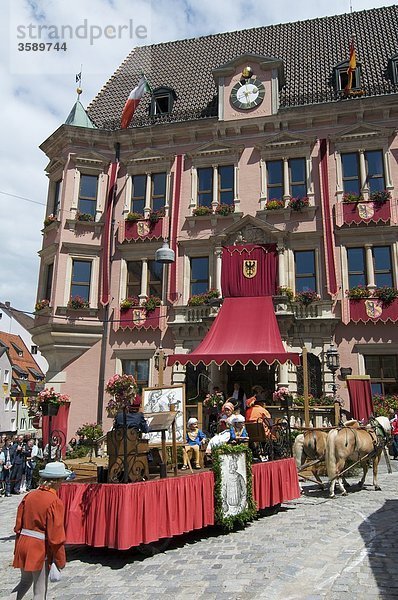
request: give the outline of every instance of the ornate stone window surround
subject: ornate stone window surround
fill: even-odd
[[[341,246],[341,257],[342,279],[343,289],[342,293],[344,298],[344,291],[349,289],[348,266],[348,256],[347,249],[350,247],[355,248],[359,248],[363,247],[365,250],[365,263],[366,269],[367,287],[370,291],[376,288],[375,277],[375,272],[373,256],[373,246],[390,246],[391,250],[391,255],[392,277],[394,282],[398,282],[397,264],[398,266],[398,243],[394,241],[392,236],[390,241],[386,240],[385,238],[372,241],[367,243],[363,243],[363,233],[360,239],[359,237],[356,242],[351,241],[350,245]]]
[[[293,293],[296,293],[295,251],[314,251],[315,265],[316,288],[314,291],[322,298],[322,276],[320,265],[321,265],[320,254],[320,248],[317,242],[308,244],[308,240],[295,240],[294,248],[285,248],[285,252],[287,255],[287,272],[285,275],[287,281],[284,285],[292,289]]]
[[[367,177],[365,155],[365,151],[381,150],[383,155],[383,161],[386,189],[393,192],[394,188],[392,181],[390,163],[391,159],[390,146],[388,139],[391,133],[390,131],[377,129],[373,131],[370,128],[368,131],[355,133],[355,131],[339,137],[333,138],[335,149],[336,173],[336,195],[337,201],[342,201],[344,192],[343,187],[343,174],[341,154],[354,152],[359,154],[359,172],[361,191],[365,201],[369,199],[369,188],[367,182]]]
[[[89,261],[91,262],[91,276],[90,281],[89,304],[90,308],[97,308],[98,304],[99,274],[100,260],[100,256],[94,256],[90,254],[76,251],[68,255],[67,259],[65,276],[64,299],[63,306],[67,306],[70,298],[70,294],[72,278],[72,269],[74,260]]]
[[[208,145],[191,152],[187,155],[191,160],[191,198],[189,206],[191,213],[198,206],[197,202],[198,192],[198,181],[197,168],[213,167],[213,192],[212,207],[213,211],[218,207],[218,167],[221,166],[233,165],[234,169],[234,197],[233,201],[235,208],[235,212],[239,212],[239,207],[240,203],[238,190],[239,182],[239,160],[244,147],[221,145],[220,146]]]
[[[126,163],[125,196],[123,210],[124,219],[130,211],[131,204],[132,184],[132,177],[135,175],[147,175],[146,183],[144,217],[147,219],[152,210],[151,202],[152,174],[166,173],[165,215],[169,216],[170,206],[171,178],[171,168],[174,158],[166,155],[151,155],[145,152],[137,155]]]
[[[73,193],[70,210],[71,218],[75,220],[78,209],[78,205],[80,185],[80,180],[82,175],[98,176],[98,179],[96,205],[96,212],[95,221],[97,222],[100,218],[105,208],[106,194],[108,182],[108,175],[105,171],[108,164],[108,161],[91,158],[78,157],[74,159],[75,168],[74,173]]]
[[[313,178],[312,175],[312,163],[311,159],[313,144],[302,140],[276,141],[257,147],[260,151],[260,174],[261,182],[260,205],[260,210],[266,209],[267,195],[267,161],[283,160],[283,185],[284,191],[283,198],[286,204],[290,199],[289,159],[298,158],[305,158],[307,197],[309,198],[310,206],[315,206]]]
[[[126,298],[126,294],[128,277],[128,268],[127,263],[132,261],[141,262],[141,277],[140,292],[138,296],[140,301],[141,302],[145,301],[148,296],[147,292],[149,283],[149,276],[148,261],[155,260],[155,251],[152,256],[148,254],[143,257],[141,249],[140,254],[135,255],[131,254],[127,256],[124,255],[121,261],[120,274],[119,303]],[[166,269],[163,270],[162,292],[162,296],[164,296],[165,284],[164,280]]]
[[[130,349],[115,349],[113,355],[115,359],[115,373],[120,374],[123,372],[122,365],[122,360],[149,360],[149,382],[156,380],[156,372],[154,364],[154,356],[156,352],[156,347],[151,348],[139,349],[134,349],[134,352]]]
[[[209,250],[208,242],[206,246],[202,244],[190,244],[185,245],[181,242],[180,249],[183,260],[183,287],[182,304],[186,305],[190,296],[190,284],[191,280],[190,261],[191,258],[205,257],[208,256],[209,262],[209,289],[216,288],[216,279],[214,273],[216,258],[213,247]]]

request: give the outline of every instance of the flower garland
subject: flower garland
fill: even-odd
[[[214,473],[215,487],[214,485],[215,507],[215,521],[227,530],[231,530],[237,525],[243,526],[254,519],[257,513],[257,508],[253,498],[252,475],[252,454],[249,448],[243,444],[235,446],[224,444],[212,450],[212,469]],[[242,454],[243,452],[246,456],[246,475],[247,497],[247,506],[243,511],[236,515],[225,517],[223,511],[222,484],[222,462],[221,458],[223,455]]]

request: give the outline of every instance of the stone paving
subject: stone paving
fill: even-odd
[[[374,492],[369,473],[366,488],[360,491],[355,485],[348,496],[330,500],[327,494],[312,484],[305,484],[306,494],[299,499],[285,504],[277,514],[261,517],[245,529],[228,534],[221,533],[215,528],[210,528],[174,539],[166,551],[146,557],[136,551],[116,551],[75,546],[67,547],[68,561],[60,583],[49,584],[48,599],[79,600],[89,599],[118,600],[123,598],[187,600],[191,598],[211,600],[304,600],[381,599],[398,598],[397,560],[398,556],[398,463],[394,461],[392,475],[387,474],[385,464],[381,465],[379,481],[383,491]],[[12,532],[16,509],[21,497],[0,498],[0,598],[15,598],[11,591],[19,579],[19,572],[11,567],[14,538]]]

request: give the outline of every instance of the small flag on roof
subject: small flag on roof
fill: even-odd
[[[354,37],[353,35],[350,44],[349,65],[347,71],[348,77],[348,81],[344,91],[346,95],[349,95],[353,86],[353,74],[356,69],[356,54],[354,41]]]
[[[121,128],[124,129],[128,127],[133,117],[135,111],[141,99],[145,92],[151,92],[151,89],[145,77],[142,76],[138,84],[131,92],[125,104],[122,115],[121,120]]]

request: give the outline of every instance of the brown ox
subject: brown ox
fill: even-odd
[[[327,440],[325,457],[328,477],[330,484],[330,497],[334,499],[336,480],[343,495],[347,495],[342,479],[340,475],[344,470],[345,466],[347,460],[359,461],[363,469],[363,475],[358,485],[362,487],[364,483],[368,469],[368,460],[371,458],[373,462],[373,484],[376,490],[380,490],[377,479],[378,467],[380,457],[391,431],[391,427],[388,418],[384,417],[377,417],[375,427],[357,428],[359,427],[345,427],[330,431]]]
[[[307,431],[298,435],[295,440],[293,446],[293,454],[299,472],[306,463],[311,463],[314,461],[320,461],[315,464],[309,465],[308,469],[310,470],[317,481],[323,490],[324,486],[319,476],[319,472],[322,467],[321,463],[324,461],[326,449],[327,432],[319,430],[315,430],[311,431]]]

